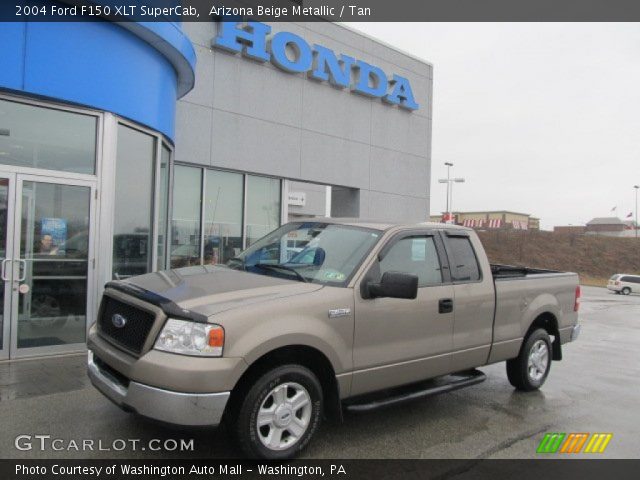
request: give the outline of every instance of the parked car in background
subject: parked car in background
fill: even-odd
[[[640,293],[640,275],[622,274],[615,274],[609,279],[607,287],[610,290],[618,294],[628,295],[632,293]]]

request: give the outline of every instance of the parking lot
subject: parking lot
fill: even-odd
[[[564,361],[553,363],[549,379],[540,392],[517,393],[508,384],[503,363],[482,368],[489,379],[480,385],[373,413],[346,416],[343,424],[325,423],[304,455],[311,458],[537,458],[536,448],[546,432],[606,432],[614,435],[602,458],[633,458],[638,456],[637,434],[640,430],[640,415],[636,412],[640,401],[640,295],[619,296],[600,288],[584,287],[581,313],[582,333],[577,342],[564,346]],[[79,458],[96,457],[119,458],[238,457],[224,430],[171,428],[122,412],[90,386],[84,375],[84,357],[72,356],[0,364],[0,455],[5,458]],[[40,434],[62,440],[55,445],[63,449],[41,451],[37,441],[30,450],[18,450],[14,445],[16,436]],[[148,448],[150,439],[159,439],[153,445],[160,446],[168,439],[193,441],[194,451],[152,451]],[[140,439],[135,451],[130,444],[120,452],[112,449],[115,439]],[[94,450],[78,451],[69,445],[87,439],[95,441]],[[586,458],[590,454],[573,455]]]

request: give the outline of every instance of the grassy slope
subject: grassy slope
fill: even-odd
[[[555,234],[551,232],[523,231],[487,231],[478,233],[486,250],[491,263],[509,264],[576,272],[580,274],[582,284],[604,286],[608,278],[615,273],[623,273],[640,274],[640,239],[566,235]]]

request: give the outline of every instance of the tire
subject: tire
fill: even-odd
[[[308,369],[298,365],[284,365],[269,371],[258,378],[239,399],[236,418],[230,419],[232,433],[239,446],[247,457],[263,459],[287,459],[296,456],[308,445],[320,422],[323,405],[322,387],[315,374]],[[264,424],[258,427],[259,418]]]
[[[625,295],[630,295],[631,291],[632,290],[628,287],[624,287],[621,291],[622,294]]]
[[[518,357],[507,361],[506,367],[508,380],[517,390],[526,391],[533,391],[539,389],[544,383],[550,371],[552,359],[552,353],[551,340],[547,332],[543,329],[536,329],[525,340]]]

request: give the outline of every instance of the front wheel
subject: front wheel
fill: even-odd
[[[628,287],[624,287],[621,292],[622,292],[623,295],[630,295],[631,291],[632,290]]]
[[[274,369],[264,374],[251,386],[243,397],[232,429],[240,447],[249,458],[284,459],[293,457],[303,450],[311,439],[320,421],[323,401],[321,386],[316,376],[307,368],[297,365],[285,365]]]
[[[516,389],[524,391],[531,391],[539,389],[544,383],[549,373],[551,366],[551,341],[547,332],[543,329],[537,329],[530,334],[525,340],[518,357],[507,361],[507,374],[509,381]]]

